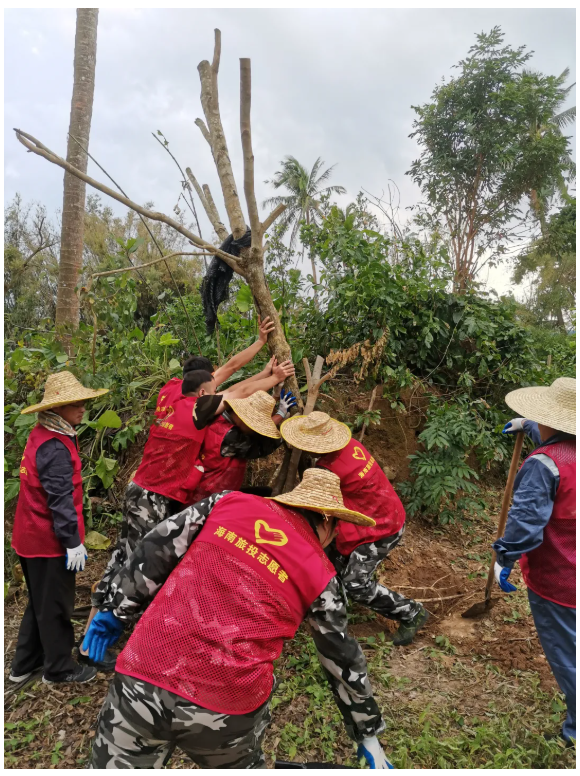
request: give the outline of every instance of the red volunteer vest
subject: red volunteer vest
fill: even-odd
[[[191,504],[193,493],[203,475],[195,466],[206,432],[205,428],[200,431],[195,428],[192,418],[197,397],[185,397],[174,388],[162,397],[163,391],[158,398],[163,402],[157,405],[155,422],[151,427],[141,463],[134,477],[134,482],[142,488],[157,493],[184,504]]]
[[[182,394],[182,386],[183,380],[180,378],[172,378],[160,391],[157,400],[155,413],[155,417],[159,419],[164,419],[173,402],[179,398]]]
[[[20,489],[14,522],[12,538],[12,546],[19,556],[28,558],[39,557],[56,557],[66,555],[66,550],[55,535],[52,513],[48,506],[46,492],[41,485],[37,470],[36,459],[37,450],[45,442],[54,438],[64,444],[70,452],[73,468],[73,500],[78,518],[78,527],[81,543],[84,542],[85,531],[82,508],[83,504],[82,467],[75,439],[37,425],[30,434],[22,457],[20,471]]]
[[[349,555],[359,546],[396,533],[403,527],[405,520],[405,512],[402,504],[386,476],[373,457],[361,443],[352,438],[345,447],[338,451],[322,456],[318,461],[317,465],[334,473],[340,478],[340,484],[345,506],[373,518],[377,524],[373,527],[360,526],[340,520],[336,542],[337,550],[343,555]]]
[[[560,442],[536,449],[528,458],[538,454],[544,454],[553,460],[558,467],[560,478],[552,514],[544,531],[542,544],[531,552],[524,555],[520,560],[521,571],[526,584],[533,592],[551,601],[567,607],[576,608],[576,487],[575,466],[576,440]]]
[[[221,455],[221,446],[226,434],[235,426],[221,414],[218,419],[208,426],[199,461],[204,470],[200,483],[193,496],[192,504],[212,494],[226,490],[239,490],[243,483],[247,466],[247,460],[234,457],[225,457]]]
[[[309,525],[299,514],[274,502],[252,495],[235,492],[223,497],[213,509],[201,532],[145,612],[117,661],[116,671],[149,682],[213,711],[238,715],[252,712],[268,700],[273,686],[273,662],[280,656],[284,640],[293,637],[310,606],[336,573]]]

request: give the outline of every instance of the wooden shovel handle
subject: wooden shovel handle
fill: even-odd
[[[516,438],[506,485],[503,496],[497,532],[496,536],[496,540],[503,536],[505,529],[512,495],[513,487],[518,468],[520,458],[524,439],[524,432],[519,430],[516,434]],[[492,557],[485,592],[485,599],[488,600],[491,594],[491,588],[494,578],[494,569],[496,558],[496,553],[492,550]]]

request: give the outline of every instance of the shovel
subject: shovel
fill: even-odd
[[[505,530],[512,493],[524,439],[524,431],[518,431],[517,433],[508,476],[506,486],[504,491],[496,538],[502,537]],[[496,558],[496,553],[492,550],[492,557],[485,589],[485,596],[483,601],[473,604],[469,609],[462,613],[462,618],[472,618],[480,615],[484,613],[490,608],[491,602],[491,591],[494,578],[494,569]]]

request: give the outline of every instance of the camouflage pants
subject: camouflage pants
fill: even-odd
[[[167,497],[144,489],[131,481],[126,490],[121,533],[102,578],[97,584],[92,592],[91,601],[93,606],[99,608],[103,605],[107,597],[111,581],[116,575],[133,551],[140,539],[160,522],[170,516],[170,509],[171,501]]]
[[[141,768],[162,768],[167,762],[176,746],[188,754],[199,767],[212,769],[225,768],[266,768],[261,743],[271,718],[269,700],[255,711],[245,715],[229,715],[207,710],[175,694],[143,681],[117,673],[110,684],[109,691],[99,715],[89,768],[96,769]]]
[[[409,621],[423,608],[421,604],[390,589],[376,581],[375,574],[377,568],[399,542],[404,532],[404,526],[398,533],[358,547],[348,556],[340,555],[333,544],[329,556],[335,567],[349,597],[356,602],[372,609],[383,616],[398,621]]]

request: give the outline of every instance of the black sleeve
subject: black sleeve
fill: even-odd
[[[257,434],[246,434],[236,427],[234,427],[225,435],[221,448],[221,454],[225,457],[235,457],[247,460],[251,460],[266,457],[273,453],[282,443],[282,439],[274,439]]]
[[[78,528],[78,518],[73,499],[73,467],[70,453],[66,446],[57,439],[52,438],[38,447],[36,458],[36,463],[40,482],[47,495],[48,506],[52,513],[56,537],[65,548],[70,549],[77,547],[81,544]]]
[[[202,430],[214,420],[216,412],[223,398],[222,394],[206,395],[198,398],[194,405],[193,412],[193,422],[197,430]]]

